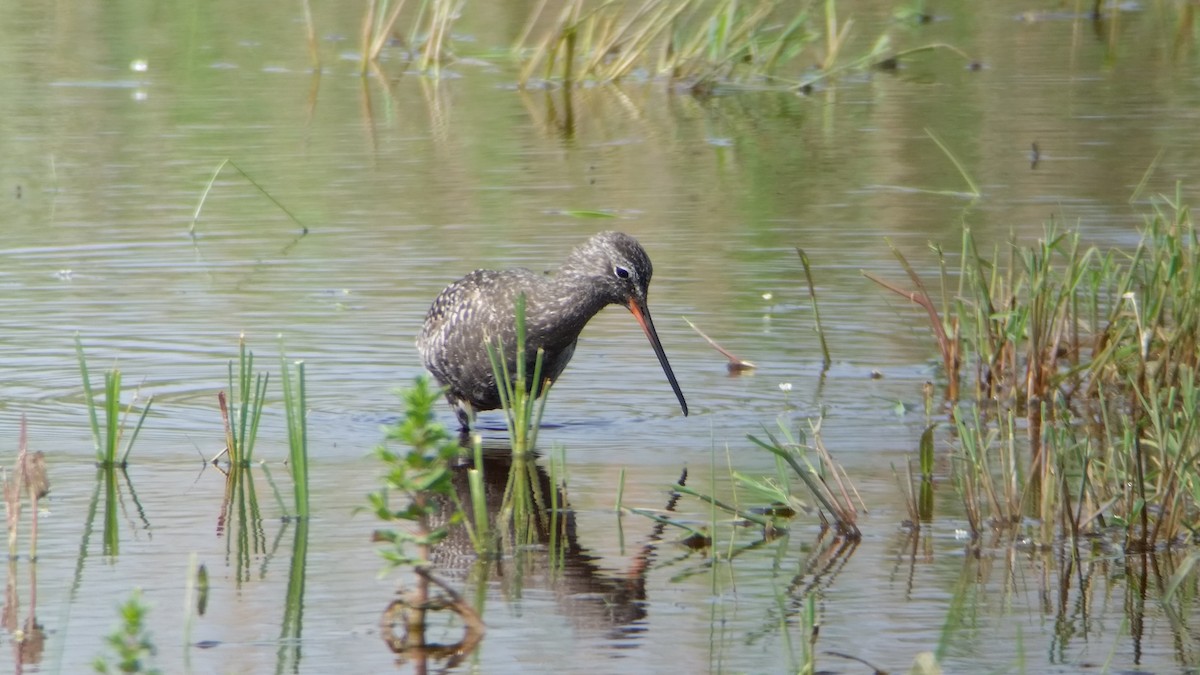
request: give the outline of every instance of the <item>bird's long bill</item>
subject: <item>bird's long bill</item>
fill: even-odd
[[[644,303],[640,302],[635,298],[631,298],[628,307],[648,338],[678,400],[684,416],[688,416],[688,409],[686,401],[669,363],[663,347],[654,327],[650,314]]]

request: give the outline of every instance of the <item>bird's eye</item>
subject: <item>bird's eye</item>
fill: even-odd
[[[629,270],[624,267],[617,265],[619,266],[614,266],[614,272],[617,277],[623,279],[629,278],[630,274]]]

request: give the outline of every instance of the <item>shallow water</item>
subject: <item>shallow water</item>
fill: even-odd
[[[470,8],[458,26],[467,62],[436,83],[385,62],[386,81],[354,72],[358,11],[318,8],[323,73],[311,75],[297,5],[218,3],[170,14],[135,3],[9,6],[0,19],[0,197],[4,215],[0,259],[0,434],[10,463],[25,414],[32,449],[46,451],[53,488],[41,520],[36,613],[47,634],[39,665],[25,658],[25,671],[80,672],[101,652],[119,602],[140,586],[150,604],[158,661],[167,672],[263,672],[293,658],[300,672],[379,672],[394,664],[377,626],[397,578],[380,579],[370,517],[357,513],[379,470],[369,454],[399,410],[392,391],[422,372],[412,341],[430,300],[447,283],[476,267],[553,268],[572,246],[601,228],[637,235],[655,262],[650,308],[693,415],[683,418],[647,343],[626,311],[610,308],[589,325],[570,368],[552,393],[541,447],[564,447],[578,537],[605,589],[630,575],[653,531],[652,523],[611,512],[623,468],[625,504],[658,509],[684,466],[694,486],[728,497],[730,468],[751,475],[774,472],[774,461],[744,439],[786,415],[798,423],[824,410],[823,438],[864,494],[864,541],[851,553],[834,556],[817,543],[817,523],[802,519],[788,538],[762,543],[714,566],[663,536],[625,614],[599,619],[587,593],[530,575],[523,586],[489,583],[480,669],[495,672],[783,671],[792,667],[802,641],[795,604],[815,592],[822,621],[818,646],[899,670],[939,643],[960,584],[972,582],[972,606],[945,659],[947,670],[1077,670],[1091,663],[1154,671],[1195,664],[1195,646],[1179,639],[1152,602],[1140,642],[1124,624],[1130,562],[1095,567],[1095,586],[1059,592],[1056,557],[997,548],[978,560],[965,555],[953,489],[939,486],[937,519],[914,545],[900,525],[907,516],[893,471],[913,457],[926,419],[896,409],[920,404],[922,383],[937,377],[934,346],[921,313],[863,278],[862,269],[902,282],[889,240],[931,279],[937,268],[927,243],[956,251],[964,223],[988,245],[1040,237],[1049,218],[1081,230],[1086,245],[1130,245],[1155,193],[1196,195],[1200,97],[1193,52],[1173,49],[1157,5],[1127,9],[1099,28],[1066,15],[1017,16],[1013,10],[951,2],[927,28],[893,28],[897,45],[952,42],[984,65],[978,72],[944,53],[905,60],[899,73],[857,73],[812,93],[732,92],[701,101],[652,82],[582,89],[573,97],[575,128],[563,129],[563,92],[516,91],[513,71],[488,53],[511,44],[525,10]],[[232,531],[218,532],[224,478],[201,463],[224,445],[216,399],[243,332],[263,368],[278,374],[278,336],[307,369],[313,492],[301,640],[279,640],[295,534],[263,483],[261,545],[240,562]],[[84,524],[97,482],[73,339],[79,333],[95,377],[113,365],[154,404],[121,494],[119,554],[109,556]],[[255,451],[287,489],[285,416],[274,388]],[[213,579],[208,612],[186,629],[183,590],[193,553]],[[797,245],[811,258],[834,364],[824,376]],[[864,49],[889,21],[887,11],[856,4],[853,48]],[[759,370],[737,378],[681,318],[685,316]],[[979,200],[931,191],[964,191],[961,177],[925,130],[953,147],[984,192]],[[756,534],[720,529],[722,552],[754,544]],[[23,613],[28,611],[30,564],[13,568]],[[307,234],[238,171],[240,167],[309,229]],[[188,235],[208,179],[226,158],[224,167]],[[685,516],[707,524],[708,509],[688,501]],[[859,666],[824,655],[818,663],[847,672]],[[612,212],[613,219],[575,218],[580,210]]]

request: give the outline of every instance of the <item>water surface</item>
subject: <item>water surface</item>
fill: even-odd
[[[862,269],[902,282],[889,242],[932,278],[938,267],[928,243],[956,251],[965,225],[988,247],[1042,236],[1048,220],[1080,230],[1087,245],[1131,245],[1156,193],[1195,197],[1200,100],[1194,53],[1174,48],[1158,6],[1130,8],[1098,27],[1080,18],[950,2],[927,27],[897,27],[877,3],[848,3],[858,51],[887,29],[899,47],[948,41],[968,53],[981,69],[943,51],[904,60],[898,73],[856,72],[812,92],[738,91],[697,99],[655,81],[586,88],[572,93],[574,126],[564,127],[564,91],[520,91],[503,51],[523,26],[525,8],[470,6],[457,28],[463,61],[436,81],[409,72],[392,56],[377,77],[359,77],[354,56],[358,9],[316,8],[323,68],[311,73],[298,5],[221,3],[172,11],[132,3],[15,4],[0,17],[0,199],[4,215],[0,259],[0,413],[9,462],[25,414],[32,448],[47,452],[53,489],[40,528],[37,611],[47,639],[38,669],[79,673],[101,652],[118,603],[140,586],[151,606],[159,664],[169,671],[264,672],[281,664],[281,623],[295,533],[263,484],[261,542],[243,562],[231,530],[218,531],[224,478],[201,463],[224,445],[216,398],[243,333],[263,368],[276,372],[280,343],[307,367],[313,490],[299,672],[380,672],[394,665],[376,625],[397,578],[381,579],[363,495],[375,487],[378,467],[368,455],[399,408],[392,391],[422,372],[412,341],[430,301],[444,285],[476,267],[554,268],[572,247],[599,229],[621,229],[639,237],[655,263],[650,309],[693,413],[684,419],[644,337],[625,310],[610,308],[589,324],[570,367],[552,394],[541,445],[564,448],[579,545],[593,559],[588,591],[531,576],[522,589],[489,581],[480,668],[491,672],[783,671],[792,668],[802,640],[796,611],[810,593],[820,600],[820,649],[842,652],[894,671],[939,644],[961,583],[974,583],[968,626],[957,631],[945,667],[1074,671],[1097,662],[1128,670],[1195,666],[1194,645],[1177,646],[1158,608],[1147,607],[1147,638],[1131,640],[1123,606],[1125,560],[1088,568],[1104,592],[1056,587],[1057,558],[995,548],[980,561],[965,554],[953,489],[939,487],[937,519],[913,545],[894,471],[914,456],[925,418],[897,410],[920,403],[922,383],[937,378],[934,346],[921,313],[863,278]],[[720,553],[749,548],[714,564],[663,536],[634,593],[601,618],[588,598],[636,573],[653,524],[611,512],[623,468],[625,504],[657,509],[685,466],[693,486],[730,497],[730,468],[749,474],[773,473],[775,462],[744,439],[785,416],[794,427],[824,410],[823,437],[864,494],[864,540],[852,553],[826,549],[814,519],[802,519],[787,538],[756,544],[757,534],[720,527]],[[80,335],[95,374],[114,366],[155,405],[133,454],[120,517],[120,552],[109,556],[83,524],[97,483],[73,340]],[[274,388],[256,450],[285,489],[286,421]],[[208,612],[187,630],[182,607],[189,559],[194,554],[213,578]],[[834,363],[824,375],[797,246],[811,258]],[[686,316],[759,370],[740,378],[681,319]],[[927,131],[953,148],[983,193],[968,199],[961,176]],[[29,564],[22,559],[14,573],[27,612]],[[685,501],[685,516],[706,524],[708,509]],[[295,221],[236,170],[240,168],[289,210]],[[841,671],[859,667],[826,655],[818,662]],[[225,166],[195,215],[207,182],[225,159]],[[613,218],[577,218],[584,211],[609,211]]]

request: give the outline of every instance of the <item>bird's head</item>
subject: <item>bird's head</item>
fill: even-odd
[[[606,304],[618,304],[631,309],[638,305],[644,310],[653,271],[651,261],[642,246],[630,235],[612,230],[596,234],[572,252],[563,268],[565,274],[586,276],[589,288]]]
[[[613,231],[597,233],[572,252],[563,268],[563,274],[583,275],[587,280],[581,280],[589,286],[596,300],[605,304],[619,304],[630,310],[649,340],[685,415],[688,411],[686,402],[669,363],[651,318],[647,303],[648,289],[653,272],[651,261],[642,246],[630,235]]]

